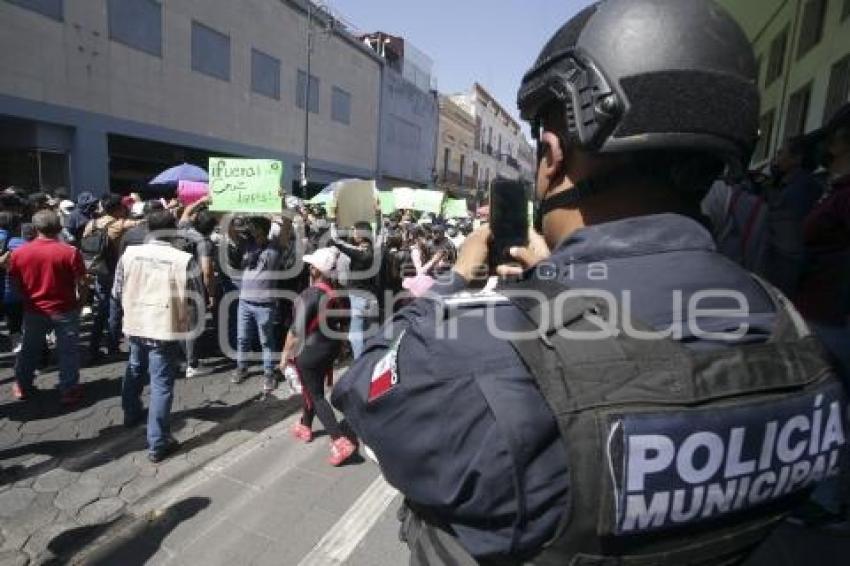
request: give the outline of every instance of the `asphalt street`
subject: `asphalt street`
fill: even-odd
[[[111,532],[78,558],[89,564],[207,565],[212,566],[239,564],[255,566],[403,566],[409,563],[409,550],[399,541],[396,514],[402,499],[383,479],[375,463],[363,458],[337,469],[327,465],[327,438],[320,437],[306,446],[288,436],[294,416],[225,454],[134,510],[143,523],[141,534],[137,527]],[[841,533],[803,529],[789,524],[781,528],[745,566],[795,566],[805,564],[836,566],[846,564],[850,538]]]

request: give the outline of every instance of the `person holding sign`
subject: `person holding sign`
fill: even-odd
[[[279,237],[270,239],[272,221],[266,217],[249,217],[240,229],[247,248],[242,260],[242,272],[237,319],[237,368],[231,380],[238,385],[246,379],[248,370],[248,355],[251,351],[255,336],[258,336],[262,351],[262,363],[264,375],[263,390],[266,394],[275,389],[277,384],[275,373],[277,344],[275,326],[278,322],[278,296],[276,292],[279,279],[277,272],[281,266],[284,246],[288,244],[290,231],[280,218],[273,220],[280,228]]]
[[[332,226],[330,243],[337,248],[350,259],[350,271],[348,275],[348,287],[350,292],[351,312],[351,327],[349,336],[354,360],[358,359],[363,352],[367,323],[371,310],[370,306],[376,302],[375,295],[373,265],[375,257],[371,226],[366,222],[358,222],[352,233],[351,244],[340,238],[335,226]]]

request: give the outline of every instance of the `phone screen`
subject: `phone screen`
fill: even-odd
[[[528,242],[528,206],[525,185],[519,181],[499,179],[492,184],[490,192],[490,226],[493,237],[493,243],[490,260],[491,266],[513,261],[509,253],[510,248],[516,246],[526,246]]]

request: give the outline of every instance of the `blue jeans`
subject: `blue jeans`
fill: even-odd
[[[237,367],[239,371],[245,371],[248,366],[247,356],[251,351],[257,335],[262,349],[263,370],[266,375],[272,374],[276,366],[276,358],[281,345],[275,342],[276,307],[274,303],[263,304],[245,301],[240,299],[238,307],[237,328],[237,342],[238,346]]]
[[[90,351],[94,353],[99,350],[104,332],[107,331],[107,346],[110,351],[117,351],[121,336],[121,321],[123,313],[119,302],[111,297],[111,293],[114,275],[99,276],[95,282],[94,296],[95,300],[94,309],[94,317],[92,323],[90,345]]]
[[[367,327],[367,314],[368,300],[364,297],[353,294],[349,296],[350,302],[350,310],[351,314],[350,318],[349,339],[351,346],[353,359],[356,360],[363,354]]]
[[[57,352],[59,363],[59,389],[64,391],[78,384],[79,380],[79,332],[80,320],[78,311],[72,311],[62,314],[49,316],[26,311],[23,316],[23,326],[22,349],[17,357],[15,369],[17,379],[22,388],[26,390],[32,387],[35,373],[46,346],[46,336],[51,330],[55,331],[57,343]]]
[[[147,436],[149,450],[152,454],[161,451],[169,444],[170,434],[170,418],[173,399],[174,382],[178,372],[181,355],[180,341],[156,342],[130,337],[129,342],[130,355],[122,386],[122,406],[126,417],[131,420],[140,416],[143,410],[141,396],[145,383],[146,374],[150,376],[150,404],[148,417]]]

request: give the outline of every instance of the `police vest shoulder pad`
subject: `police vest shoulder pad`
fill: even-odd
[[[691,351],[669,338],[654,337],[645,329],[627,332],[619,321],[610,320],[605,305],[551,281],[530,280],[500,288],[526,316],[530,336],[511,342],[528,367],[555,416],[570,460],[571,501],[555,539],[531,564],[568,564],[580,555],[587,564],[609,564],[608,557],[629,557],[628,564],[727,564],[749,552],[818,483],[839,473],[840,454],[846,446],[847,402],[839,382],[817,343],[786,299],[766,285],[778,308],[778,323],[767,342],[707,352]]]

